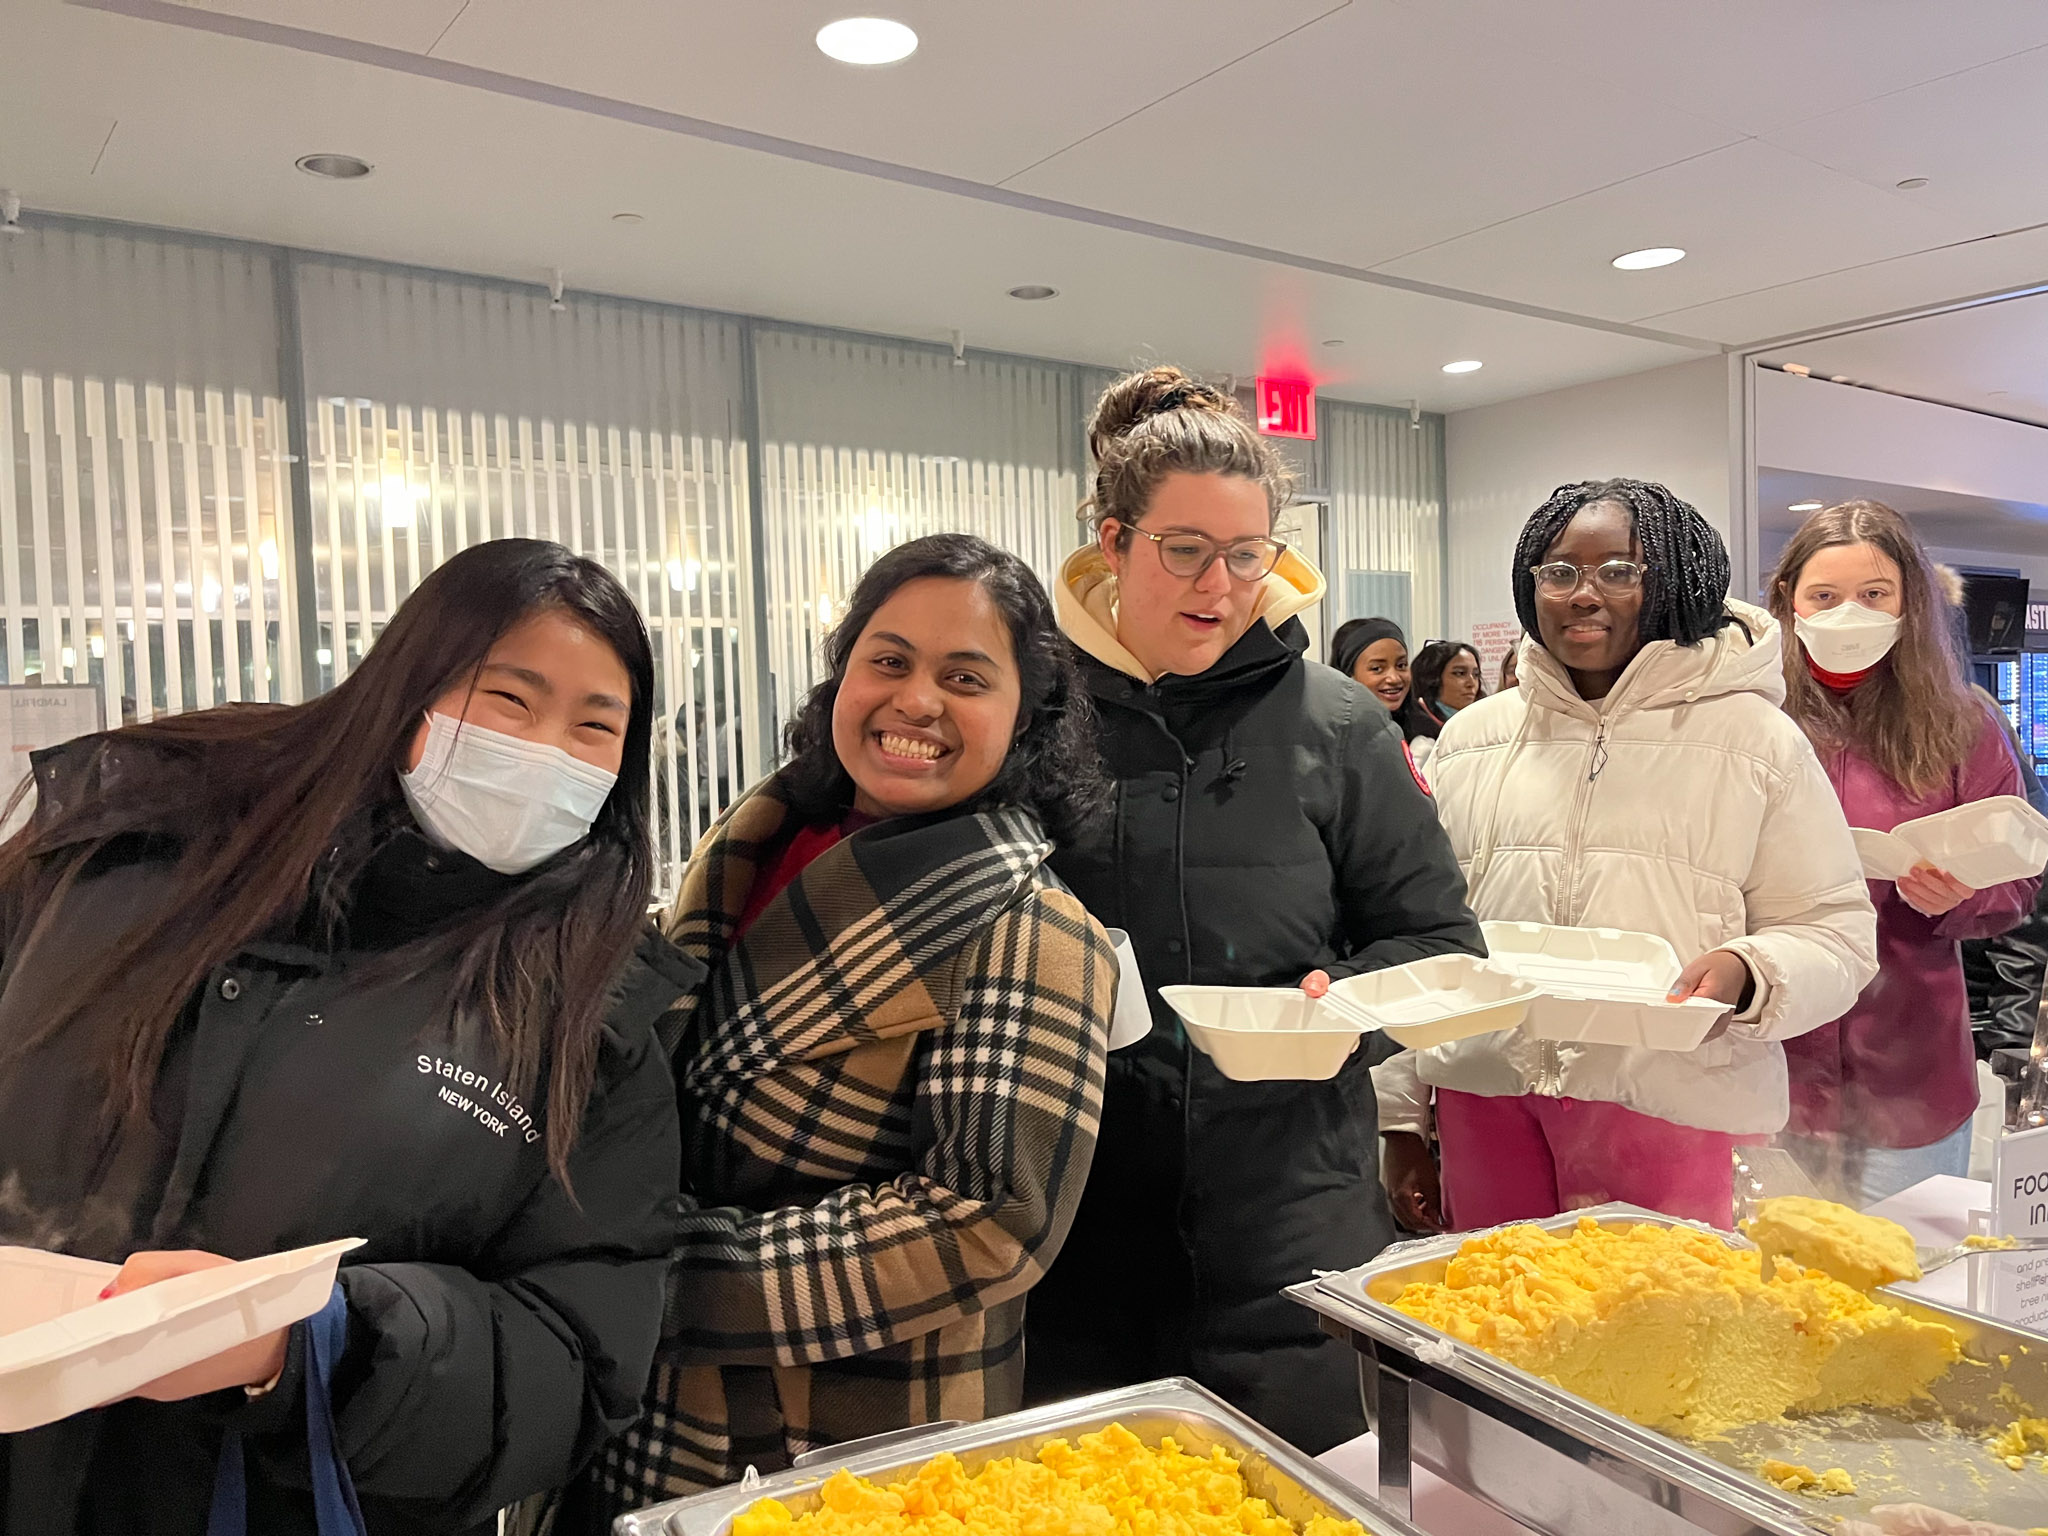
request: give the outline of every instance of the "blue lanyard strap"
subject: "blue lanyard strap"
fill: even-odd
[[[367,1536],[365,1524],[339,1443],[330,1398],[332,1374],[346,1344],[347,1310],[344,1294],[337,1284],[323,1310],[305,1322],[306,1367],[305,1398],[311,1492],[320,1536]],[[245,1459],[241,1433],[230,1429],[224,1436],[215,1479],[207,1536],[247,1536],[247,1503]]]

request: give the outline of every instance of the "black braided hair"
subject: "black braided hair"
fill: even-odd
[[[1594,503],[1611,501],[1626,507],[1646,571],[1637,642],[1667,640],[1691,647],[1736,620],[1726,607],[1731,577],[1729,554],[1720,536],[1698,511],[1658,483],[1622,478],[1574,483],[1559,487],[1525,524],[1516,546],[1511,576],[1517,615],[1528,634],[1539,636],[1534,578],[1531,573],[1579,511]]]

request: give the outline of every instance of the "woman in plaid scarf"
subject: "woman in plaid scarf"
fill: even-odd
[[[698,849],[665,926],[674,941],[709,967],[710,979],[670,1020],[684,1141],[683,1185],[691,1201],[671,1275],[664,1341],[641,1422],[607,1450],[594,1476],[610,1511],[634,1508],[786,1464],[798,1453],[895,1427],[1000,1414],[1021,1406],[1024,1296],[1053,1260],[1076,1210],[1095,1144],[1117,966],[1103,930],[1043,866],[1048,853],[1106,796],[1088,703],[1041,586],[1017,558],[967,535],[938,535],[894,549],[867,572],[827,649],[831,671],[790,728],[791,763],[738,804]]]

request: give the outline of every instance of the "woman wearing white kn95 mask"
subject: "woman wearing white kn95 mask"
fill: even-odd
[[[153,1381],[132,1396],[0,1440],[0,1533],[108,1536],[142,1529],[387,1536],[495,1532],[498,1510],[570,1480],[608,1437],[634,1420],[661,1329],[664,1279],[677,1234],[678,1111],[657,1022],[705,971],[652,929],[649,764],[655,682],[648,635],[626,591],[600,566],[550,542],[502,539],[469,547],[427,575],[337,687],[301,705],[233,705],[88,736],[33,757],[34,816],[0,855],[0,1240],[121,1265],[107,1296],[287,1249],[357,1237],[320,1312]]]
[[[1786,545],[1770,589],[1771,609],[1798,637],[1785,648],[1786,709],[1813,743],[1851,825],[1880,831],[1979,799],[2021,794],[2021,772],[2000,724],[1966,684],[1955,646],[1951,602],[1907,521],[1883,504],[1858,500],[1812,514]],[[1993,936],[2015,927],[2031,907],[2037,882],[2031,878],[1977,890],[1925,862],[1892,880],[1868,881],[1876,911],[1880,973],[1841,1019],[1785,1043],[1792,1105],[1786,1144],[1831,1195],[1862,1207],[1932,1175],[1968,1172],[1972,1116],[1980,1096],[1958,941]]]

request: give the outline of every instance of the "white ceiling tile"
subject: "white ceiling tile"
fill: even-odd
[[[1656,314],[1658,328],[1677,329],[1670,312],[1718,299],[1948,242],[1962,232],[1955,222],[1759,141],[1748,141],[1564,202],[1386,265],[1382,270],[1427,281],[1609,319],[1634,321]],[[1645,271],[1621,272],[1610,265],[1615,255],[1653,245],[1682,247],[1689,255],[1676,265]]]
[[[1887,190],[1908,177],[1928,177],[1927,187],[1891,195],[1971,220],[1976,234],[2048,221],[2048,46],[2035,51],[1779,130],[1771,136],[1775,143]]]
[[[1645,322],[1653,327],[1747,343],[1879,317],[1944,301],[1992,293],[2039,282],[2048,271],[2048,230],[2038,230],[1904,257],[1752,292],[1701,306],[1662,313]]]
[[[2031,0],[1712,0],[1400,0],[1460,25],[1474,41],[1511,46],[1523,55],[1528,72],[1559,92],[1578,91],[1634,109],[1645,100],[1675,106],[1751,135],[2048,43],[2048,7]]]
[[[1641,95],[1620,103],[1599,91],[1562,88],[1555,71],[1530,69],[1527,51],[1509,42],[1477,39],[1429,14],[1382,0],[1356,0],[1353,5],[1067,152],[1016,181],[1025,191],[1342,262],[1367,266],[1731,142],[1735,135]]]
[[[1459,304],[1026,212],[291,50],[267,52],[257,79],[246,43],[42,3],[0,12],[0,49],[15,57],[60,58],[90,35],[102,42],[87,93],[122,102],[128,118],[97,178],[59,153],[15,160],[31,205],[534,282],[559,265],[571,288],[943,341],[956,326],[973,346],[1118,366],[1169,358],[1206,372],[1254,373],[1277,337],[1347,337],[1349,346],[1314,356],[1332,395],[1449,410],[1695,356],[1679,348]],[[321,183],[293,171],[290,160],[308,141],[365,155],[379,168],[360,183]],[[21,109],[28,118],[82,85],[58,71],[27,71]],[[1052,302],[1018,303],[1007,288],[1042,281],[1062,290]],[[1462,355],[1483,358],[1487,368],[1463,379],[1441,375],[1440,363]],[[640,226],[615,225],[609,215],[628,206],[645,215]]]
[[[169,0],[174,4],[227,16],[285,26],[411,52],[427,50],[463,9],[463,0],[349,0],[343,5],[331,0]]]
[[[571,20],[559,0],[472,0],[436,56],[860,155],[979,180],[998,181],[1156,99],[1270,42],[1333,7],[1328,0],[1032,0],[1032,5],[970,6],[947,0],[892,0],[886,14],[915,28],[921,45],[908,60],[880,68],[850,67],[827,59],[813,43],[819,26],[857,9],[841,0],[780,0],[754,5],[721,0],[578,0]]]

